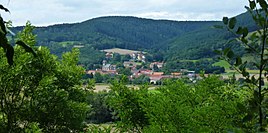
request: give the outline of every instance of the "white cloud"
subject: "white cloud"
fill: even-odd
[[[183,20],[211,20],[220,19],[224,16],[233,16],[238,14],[244,12],[244,5],[248,5],[246,0],[177,0],[74,0],[11,0],[7,5],[8,1],[1,3],[6,6],[11,10],[11,14],[1,12],[1,15],[6,19],[11,19],[15,25],[20,25],[24,24],[28,19],[35,25],[44,25],[60,23],[67,23],[78,22],[86,20],[95,17],[111,15],[124,15],[160,19]]]
[[[161,12],[149,12],[137,14],[134,15],[136,16],[144,18],[161,19],[165,19],[181,21],[186,21],[184,20],[192,21],[196,21],[213,20],[221,20],[223,16],[231,16],[233,15],[225,12],[211,13],[208,12],[208,13],[187,12],[168,12],[165,11]]]

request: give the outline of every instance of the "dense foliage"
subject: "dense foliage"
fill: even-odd
[[[112,110],[108,107],[107,100],[109,93],[105,91],[96,93],[94,92],[89,95],[87,99],[88,104],[92,105],[92,110],[87,117],[87,121],[90,123],[94,123],[98,124],[110,122],[114,121],[112,113]]]
[[[119,120],[118,125],[123,131],[146,132],[175,132],[173,133],[182,132],[215,132],[236,131],[251,131],[251,129],[244,128],[246,124],[251,125],[248,123],[243,123],[242,119],[246,114],[245,110],[236,107],[246,104],[245,102],[249,93],[247,91],[239,89],[238,85],[232,84],[228,85],[217,77],[216,76],[212,76],[193,84],[187,84],[179,80],[177,81],[166,81],[163,86],[155,90],[149,90],[145,85],[138,90],[137,90],[126,87],[122,82],[115,82],[111,88],[112,90],[109,99],[109,104],[115,111],[115,113]]]
[[[186,22],[166,21],[162,20],[158,21],[156,20],[144,19],[132,17],[102,17],[89,20],[81,23],[57,25],[46,27],[36,29],[36,33],[39,37],[38,38],[39,44],[45,45],[50,42],[77,41],[84,44],[89,44],[93,45],[96,49],[104,49],[116,47],[130,49],[149,48],[153,48],[162,42],[191,31],[192,31],[215,24],[215,22]]]
[[[0,132],[24,132],[29,129],[34,128],[40,129],[44,132],[63,132],[78,131],[83,128],[83,122],[88,111],[90,111],[90,106],[86,103],[87,91],[82,88],[81,77],[84,71],[82,67],[77,66],[79,52],[76,50],[63,54],[62,59],[59,61],[56,56],[52,55],[48,49],[44,47],[34,47],[35,37],[32,33],[33,28],[28,22],[24,30],[18,34],[18,38],[30,45],[36,52],[36,56],[28,53],[22,48],[17,45],[14,48],[15,52],[13,65],[9,66],[6,60],[4,51],[0,51],[0,107]]]

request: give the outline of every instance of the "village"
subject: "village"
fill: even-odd
[[[199,74],[196,74],[195,71],[190,71],[186,69],[181,69],[180,71],[176,72],[171,72],[170,74],[166,74],[160,70],[165,66],[165,62],[146,62],[146,56],[143,52],[139,51],[135,51],[133,52],[127,52],[123,53],[126,55],[127,54],[131,57],[128,61],[124,61],[122,64],[123,67],[130,70],[131,74],[128,77],[130,81],[140,77],[141,76],[147,76],[149,79],[149,83],[152,84],[160,84],[162,80],[167,79],[177,79],[185,77],[194,82],[195,82],[196,79],[200,78]],[[101,68],[93,70],[87,70],[86,73],[93,76],[97,73],[98,73],[102,75],[106,75],[113,76],[120,75],[117,65],[108,63],[110,62],[108,61],[113,58],[115,53],[108,50],[107,49],[105,56],[105,60],[103,60]],[[145,63],[150,64],[148,68],[141,67],[141,63]]]

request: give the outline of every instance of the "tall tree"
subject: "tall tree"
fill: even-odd
[[[64,54],[61,61],[58,60],[56,56],[52,55],[48,49],[43,47],[36,48],[34,47],[35,37],[32,33],[33,28],[30,23],[27,23],[25,29],[17,35],[19,39],[30,44],[36,52],[36,57],[26,52],[28,51],[17,45],[14,48],[15,54],[13,58],[15,63],[11,66],[5,61],[5,52],[0,50],[0,107],[0,132],[23,132],[35,122],[44,132],[67,132],[82,130],[84,120],[87,112],[90,108],[86,103],[87,91],[82,88],[81,77],[84,72],[83,68],[77,65],[79,51],[74,49],[72,52],[68,52]]]
[[[228,48],[222,51],[218,51],[222,56],[226,60],[232,64],[234,69],[241,73],[245,79],[245,80],[252,92],[252,97],[249,102],[249,106],[250,110],[243,120],[248,121],[254,120],[254,118],[258,118],[259,131],[265,131],[265,127],[267,123],[266,120],[267,105],[268,105],[266,98],[267,89],[264,81],[268,78],[267,73],[268,75],[268,57],[267,53],[268,47],[267,48],[268,26],[268,5],[266,0],[249,0],[249,7],[246,6],[246,8],[255,22],[259,28],[254,32],[249,34],[247,27],[236,27],[237,20],[234,17],[230,19],[226,17],[223,18],[223,22],[226,26],[229,31],[237,35],[235,39],[239,41],[244,47],[246,52],[256,58],[252,61],[243,61],[241,57],[235,54],[232,49]],[[252,64],[259,70],[258,76],[250,75],[247,69],[247,65]]]

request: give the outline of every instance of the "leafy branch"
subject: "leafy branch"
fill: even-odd
[[[7,36],[8,30],[10,33],[10,29],[9,31],[6,25],[6,23],[0,15],[0,47],[2,47],[4,49],[7,60],[9,65],[13,65],[14,49],[12,45],[8,42]],[[26,51],[27,52],[32,53],[35,57],[36,55],[36,54],[34,50],[29,46],[22,41],[21,42],[20,40],[16,42],[16,44],[22,46]],[[6,12],[10,12],[9,10],[2,5],[0,3],[0,10],[4,10]]]
[[[253,93],[253,97],[250,102],[257,103],[256,107],[259,109],[256,112],[254,108],[253,111],[244,117],[248,120],[252,120],[254,118],[253,116],[254,110],[256,114],[258,112],[258,119],[259,131],[265,131],[266,122],[264,121],[265,119],[267,108],[263,105],[265,104],[264,95],[268,91],[263,86],[265,85],[264,78],[268,79],[267,77],[268,71],[267,64],[268,66],[268,53],[267,55],[268,50],[267,46],[268,20],[268,5],[266,0],[249,0],[249,7],[245,7],[251,15],[256,24],[260,28],[254,32],[249,34],[248,27],[236,27],[237,21],[235,17],[229,19],[228,17],[223,17],[223,23],[227,29],[229,31],[237,36],[237,40],[243,45],[247,53],[253,55],[256,59],[253,61],[245,61],[243,62],[241,57],[235,54],[231,49],[232,48],[227,48],[222,51],[215,51],[222,55],[223,59],[227,61],[231,64],[230,62],[234,61],[233,65],[232,65],[235,70],[241,74],[246,79],[245,81],[250,84],[253,84],[258,89],[252,88],[254,89]],[[250,75],[246,68],[249,63],[253,63],[253,64],[259,71],[257,80],[253,74],[253,76]]]

